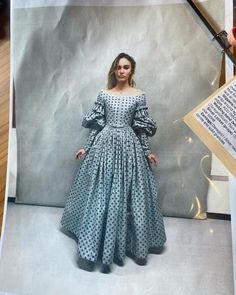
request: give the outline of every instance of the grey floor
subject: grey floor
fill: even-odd
[[[209,219],[204,221],[178,218],[164,218],[168,240],[166,250],[162,255],[149,255],[148,266],[138,266],[128,258],[124,267],[114,266],[112,273],[107,275],[96,271],[91,273],[78,269],[76,261],[76,242],[71,238],[61,232],[59,222],[63,209],[36,206],[16,205],[10,203],[8,209],[5,236],[0,267],[0,294],[31,295],[113,295],[200,295],[233,295],[233,276],[230,221],[226,221]]]

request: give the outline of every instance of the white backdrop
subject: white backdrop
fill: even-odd
[[[157,2],[131,1],[128,6],[117,6],[117,0],[114,6],[70,6],[50,7],[18,8],[14,10],[14,75],[16,90],[16,113],[18,156],[17,201],[23,203],[57,206],[63,206],[70,186],[79,164],[74,159],[74,151],[86,142],[88,131],[81,127],[82,117],[92,106],[100,89],[106,87],[106,78],[111,62],[119,52],[127,52],[137,60],[137,70],[136,77],[137,87],[143,89],[147,94],[151,114],[159,125],[158,135],[150,140],[153,151],[158,154],[161,162],[160,167],[154,171],[159,187],[159,192],[163,205],[164,215],[204,218],[208,185],[207,179],[210,169],[210,154],[204,146],[182,122],[182,117],[202,100],[218,88],[218,82],[221,60],[221,54],[208,39],[208,35],[201,28],[191,9],[183,3],[161,5]],[[142,6],[130,6],[135,3]]]

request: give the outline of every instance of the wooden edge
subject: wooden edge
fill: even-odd
[[[0,40],[0,67],[2,70],[0,77],[0,254],[1,256],[2,242],[2,236],[5,228],[3,228],[6,216],[6,209],[5,207],[7,199],[6,192],[6,182],[7,170],[8,152],[9,122],[10,92],[9,94],[10,88],[10,43],[9,39]]]
[[[222,92],[225,88],[235,80],[236,80],[236,75],[211,95],[186,115],[183,118],[183,120],[188,127],[197,135],[200,139],[216,156],[236,178],[236,160],[230,154],[214,137],[194,116],[194,115],[197,111],[208,103],[212,98],[216,97],[218,93]]]
[[[206,103],[209,99],[207,99],[204,104],[199,105],[199,106],[185,116],[184,116],[183,120],[188,126],[200,139],[216,156],[236,178],[236,161],[224,148],[197,120],[193,115],[196,111]]]

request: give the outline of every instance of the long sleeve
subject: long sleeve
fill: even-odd
[[[99,132],[99,130],[95,129],[91,129],[90,133],[87,139],[86,145],[84,147],[86,153],[88,152],[92,145],[96,136]]]
[[[156,126],[156,122],[149,116],[148,112],[148,108],[146,105],[146,99],[144,94],[143,98],[138,104],[134,115],[132,127],[137,135],[139,139],[145,155],[147,157],[150,152],[148,140],[148,136],[153,136],[156,132],[157,127]]]
[[[93,144],[97,134],[103,129],[106,123],[105,122],[105,109],[104,102],[99,93],[97,100],[92,110],[92,111],[85,115],[84,120],[83,118],[82,126],[86,128],[90,128],[91,130],[86,144],[84,148],[87,153]]]
[[[140,133],[136,133],[139,139],[143,150],[146,157],[150,154],[149,144],[148,139],[148,137],[145,133],[141,132]]]

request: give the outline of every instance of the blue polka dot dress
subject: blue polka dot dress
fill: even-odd
[[[151,248],[162,247],[166,240],[165,231],[154,177],[146,157],[150,152],[147,138],[154,135],[156,131],[156,124],[148,114],[145,93],[133,96],[118,96],[112,95],[102,90],[99,94],[93,110],[84,117],[82,124],[86,129],[90,127],[91,131],[85,147],[86,155],[72,185],[65,207],[61,221],[62,226],[76,236],[78,240],[78,254],[80,258],[90,262],[96,262],[100,254],[103,265],[111,265],[115,258],[124,261],[126,253],[130,253],[135,257],[145,259]]]

